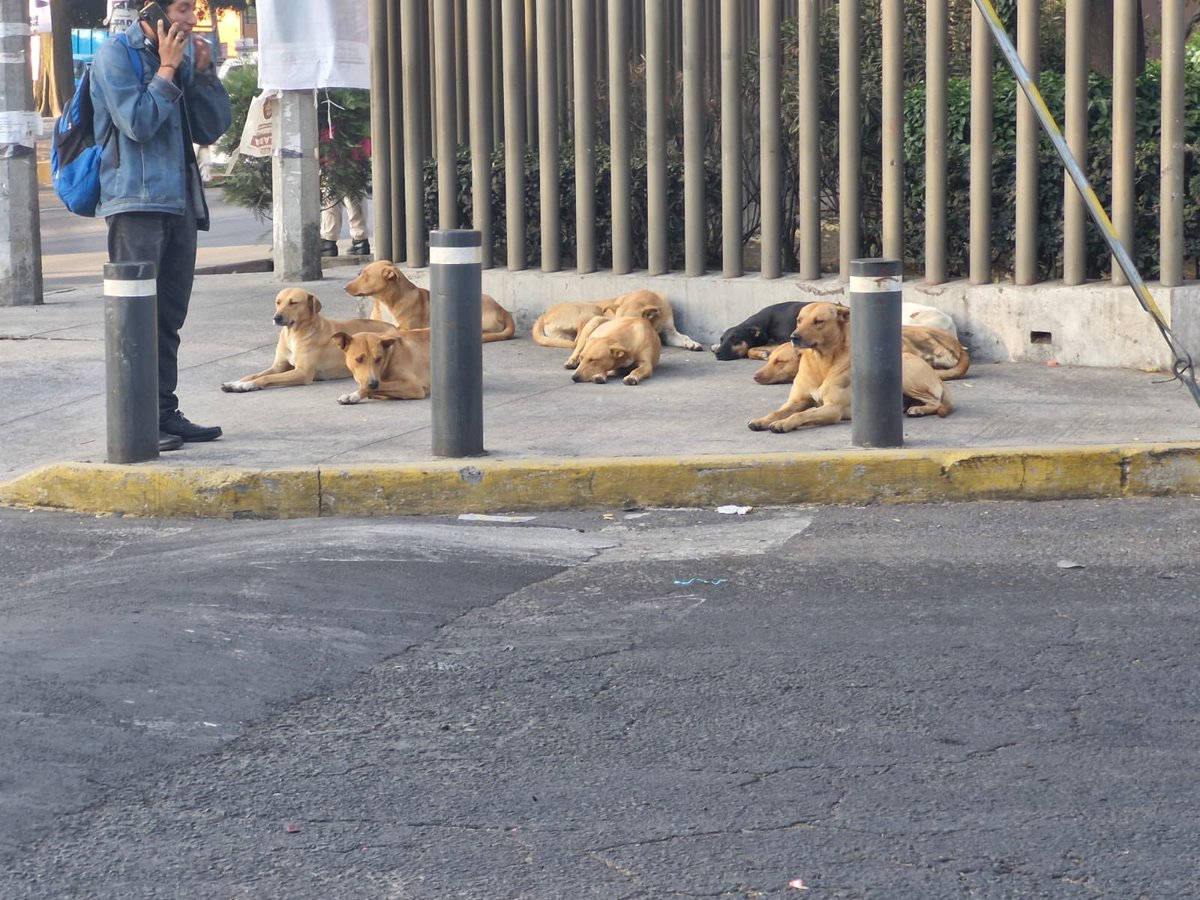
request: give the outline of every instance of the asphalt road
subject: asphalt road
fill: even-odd
[[[717,897],[1184,897],[1200,895],[1196,648],[1200,509],[1194,499],[756,510],[741,516],[692,509],[544,515],[522,524],[446,520],[146,521],[1,511],[0,758],[0,895],[6,898]]]

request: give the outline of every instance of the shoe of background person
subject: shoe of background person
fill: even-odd
[[[321,257],[338,257],[338,246],[336,241],[326,240],[322,240]]]
[[[364,239],[354,241],[349,248],[349,255],[364,256],[369,256],[371,252],[370,246],[368,241],[365,237]]]
[[[160,422],[160,431],[168,434],[178,436],[183,442],[204,442],[213,440],[221,436],[223,432],[219,426],[201,426],[191,422],[177,410],[167,418]]]
[[[182,447],[183,441],[179,436],[160,431],[158,441],[158,448],[160,452],[164,452],[176,450]]]

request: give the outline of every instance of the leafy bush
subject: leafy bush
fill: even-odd
[[[337,89],[320,91],[318,97],[319,158],[322,207],[329,208],[346,196],[361,197],[369,193],[371,180],[369,91]],[[272,159],[238,155],[233,169],[222,182],[227,201],[250,209],[260,220],[270,218],[272,210]],[[236,155],[251,102],[258,93],[258,74],[255,66],[242,66],[231,69],[224,82],[231,101],[232,126],[218,142],[218,149],[231,157]]]

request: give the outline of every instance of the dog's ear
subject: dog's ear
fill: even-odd
[[[749,337],[753,340],[763,340],[765,336],[761,328],[757,326],[752,326],[749,330]]]
[[[610,349],[610,351],[612,362],[616,365],[622,364],[625,360],[629,358],[629,354],[623,347],[615,346]]]
[[[318,298],[314,294],[310,293],[307,296],[308,303],[310,311],[315,315],[321,313],[322,306]]]
[[[397,269],[394,265],[389,264],[383,267],[382,274],[385,279],[396,280],[399,273]]]
[[[396,338],[392,337],[388,337],[380,339],[380,344],[382,348],[386,350],[390,349],[394,346],[396,342]]]
[[[349,345],[351,340],[351,336],[344,332],[337,332],[332,335],[333,342],[338,345],[341,350],[345,351]]]
[[[661,316],[661,310],[655,306],[649,306],[642,310],[642,317],[648,320],[652,323],[656,324]]]

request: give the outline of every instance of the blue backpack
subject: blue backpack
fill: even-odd
[[[90,94],[90,66],[85,72],[75,93],[55,122],[51,150],[50,164],[53,186],[56,194],[70,212],[94,218],[100,195],[100,173],[102,154],[115,129],[111,120],[99,144],[94,133],[94,109]],[[128,49],[139,82],[142,74],[142,65],[139,54],[131,48],[123,33],[113,36]]]

